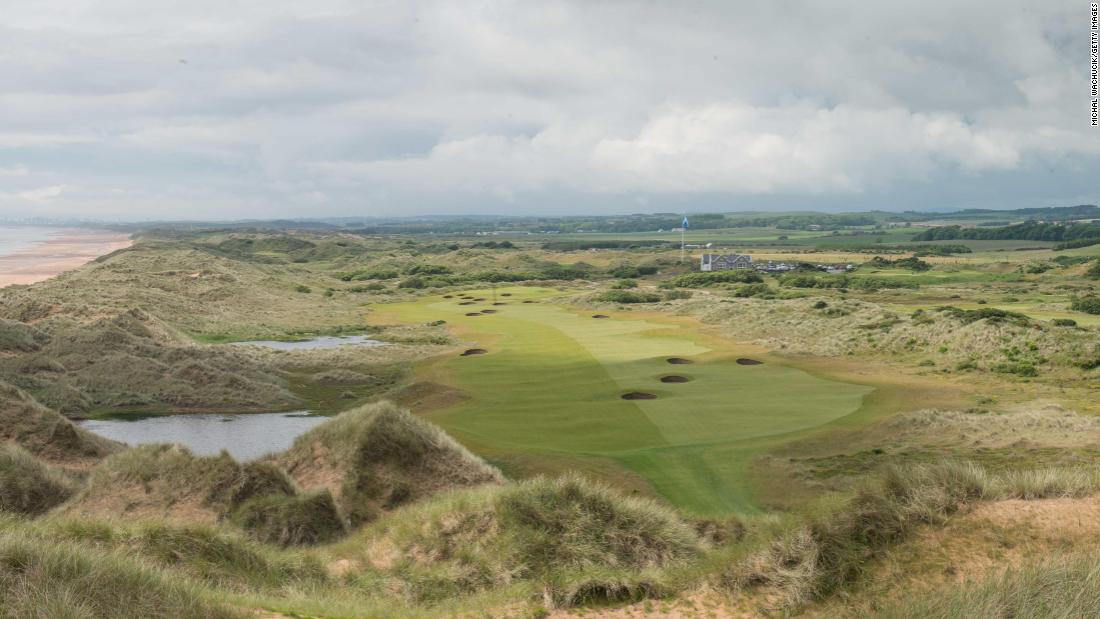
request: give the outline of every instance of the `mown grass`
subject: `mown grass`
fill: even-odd
[[[592,310],[579,314],[549,302],[556,290],[512,287],[497,290],[511,295],[497,315],[468,317],[461,300],[434,296],[379,308],[375,315],[379,321],[425,322],[443,318],[467,340],[490,351],[480,356],[443,358],[429,368],[472,397],[446,409],[429,413],[431,419],[480,454],[513,464],[540,458],[598,456],[612,463],[606,479],[633,472],[642,476],[666,499],[696,514],[714,516],[756,509],[744,483],[744,460],[733,463],[725,459],[726,449],[744,440],[777,435],[821,425],[855,411],[872,388],[822,378],[785,365],[769,363],[753,366],[737,365],[737,350],[716,349],[695,330],[679,325],[635,318],[617,311],[608,319],[591,319]],[[658,399],[626,401],[619,397],[628,390],[655,394]],[[666,374],[686,375],[691,382],[667,385],[659,380]],[[667,357],[687,357],[697,361],[693,365],[669,365]],[[472,290],[471,296],[488,298],[492,291]]]

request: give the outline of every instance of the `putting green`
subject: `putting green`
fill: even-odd
[[[544,300],[560,293],[547,289],[513,287],[496,290],[496,299],[507,305],[492,305],[492,290],[469,291],[470,296],[488,299],[471,305],[458,305],[464,299],[435,296],[408,303],[375,306],[375,321],[425,322],[445,319],[462,339],[487,350],[488,354],[449,357],[431,368],[445,376],[446,381],[469,393],[472,398],[431,414],[431,418],[476,451],[492,456],[554,454],[610,458],[640,475],[671,502],[698,514],[717,515],[754,510],[744,479],[745,454],[755,440],[814,428],[856,411],[871,387],[819,378],[797,369],[772,363],[739,366],[730,350],[714,350],[704,337],[687,327],[627,317],[596,319]],[[633,391],[654,394],[657,399],[623,400],[620,395]],[[662,383],[661,376],[684,375],[688,383]],[[689,365],[669,365],[669,356],[695,360]],[[467,316],[483,309],[498,310],[492,315]]]

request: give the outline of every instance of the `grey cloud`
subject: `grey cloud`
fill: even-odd
[[[762,2],[493,2],[213,1],[145,3],[134,0],[72,0],[56,3],[12,3],[0,12],[0,65],[0,170],[21,170],[19,174],[0,173],[0,213],[156,218],[481,212],[574,212],[678,209],[1015,206],[1097,201],[1097,192],[1079,180],[1100,168],[1100,133],[1086,125],[1085,10],[1068,1],[1043,2]],[[1002,192],[1006,172],[1014,179],[1013,192]]]

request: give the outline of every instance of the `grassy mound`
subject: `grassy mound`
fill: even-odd
[[[359,538],[341,547],[348,553],[367,553],[361,559],[390,574],[410,601],[430,602],[525,582],[531,584],[550,606],[567,606],[594,599],[625,599],[663,589],[661,569],[701,554],[701,544],[693,529],[671,511],[651,501],[623,496],[606,487],[574,477],[553,480],[541,477],[516,484],[458,491],[389,515],[363,533],[370,541],[365,547]]]
[[[374,519],[379,513],[448,489],[500,482],[503,478],[499,472],[471,453],[439,429],[388,402],[382,402],[345,412],[298,438],[292,448],[275,458],[303,488],[326,488],[332,492],[350,524],[355,525]]]
[[[144,445],[112,456],[92,471],[85,486],[64,508],[67,513],[108,517],[123,514],[131,517],[158,518],[189,524],[213,524],[228,518],[260,539],[285,545],[326,541],[344,533],[341,519],[330,496],[317,494],[299,495],[296,486],[281,468],[270,462],[239,464],[226,453],[211,457],[198,457],[179,445]]]
[[[811,601],[833,592],[860,575],[874,557],[890,545],[897,542],[919,525],[937,522],[983,496],[990,481],[982,469],[966,464],[945,463],[941,465],[889,469],[879,478],[858,489],[854,497],[842,506],[811,515],[803,526],[797,527],[766,547],[749,562],[734,569],[733,579],[738,586],[766,586],[777,591],[787,609],[799,608]]]
[[[56,412],[41,405],[26,393],[4,382],[0,382],[0,441],[16,443],[34,455],[48,462],[69,467],[83,468],[123,448],[120,444],[86,431],[76,426]]]
[[[257,497],[243,503],[231,513],[230,518],[261,541],[284,546],[324,543],[341,537],[345,532],[345,527],[331,494],[326,488],[304,494],[290,496],[277,494]]]
[[[70,543],[58,543],[30,538],[17,537],[15,533],[0,534],[0,617],[38,617],[94,619],[144,619],[150,617],[166,617],[204,619],[237,618],[245,615],[206,600],[201,590],[182,581],[157,572],[119,553],[103,553]]]
[[[54,316],[22,330],[10,328],[12,320],[0,325],[0,346],[12,339],[21,352],[0,357],[0,373],[48,405],[69,416],[81,416],[96,408],[131,410],[144,409],[286,410],[300,404],[257,351],[247,351],[237,347],[198,347],[149,314],[137,309],[89,321],[78,320],[67,316]]]
[[[24,449],[15,444],[0,444],[0,512],[7,512],[31,515],[41,514],[63,502],[74,492],[75,484],[65,473],[39,460]]]

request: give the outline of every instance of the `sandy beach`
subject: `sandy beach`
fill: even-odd
[[[102,255],[127,247],[132,244],[128,235],[115,232],[72,229],[66,230],[33,246],[0,256],[0,287],[16,284],[30,284],[44,280],[64,272],[75,269]]]

